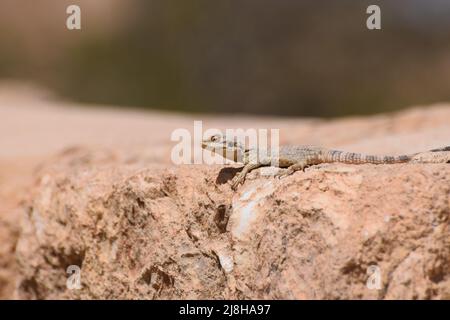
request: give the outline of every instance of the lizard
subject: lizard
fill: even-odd
[[[202,148],[210,151],[235,162],[241,162],[245,165],[242,170],[233,180],[231,184],[232,189],[236,190],[238,186],[244,182],[247,174],[253,170],[263,166],[269,166],[276,163],[279,168],[288,168],[284,172],[276,174],[279,178],[283,178],[292,174],[297,171],[302,170],[309,166],[325,163],[331,163],[336,162],[350,164],[390,164],[411,162],[418,153],[407,155],[392,156],[368,155],[357,153],[340,151],[314,146],[290,145],[280,146],[278,154],[278,159],[272,159],[270,150],[260,150],[257,148],[246,148],[234,138],[216,134],[206,139],[202,140]],[[442,148],[430,150],[429,152],[437,152],[450,151],[450,146]]]

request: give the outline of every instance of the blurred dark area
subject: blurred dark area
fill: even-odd
[[[102,0],[90,1],[42,0],[36,1],[14,0],[0,0],[0,79],[15,79],[44,85],[64,98],[80,102],[189,112],[270,114],[331,117],[353,114],[366,114],[394,110],[409,106],[450,100],[450,0],[410,0],[386,1],[342,0],[338,1],[216,0],[173,1],[169,0]],[[77,3],[81,8],[82,30],[66,30],[66,6]],[[367,30],[366,25],[366,7],[374,3],[381,7],[382,30]]]

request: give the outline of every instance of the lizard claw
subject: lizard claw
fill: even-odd
[[[294,171],[289,169],[285,169],[281,171],[281,170],[275,175],[279,180],[280,178],[280,180],[285,178],[290,175],[293,174]]]
[[[278,176],[279,181],[280,180],[284,179],[290,175],[289,173],[284,173]]]
[[[243,181],[243,179],[238,176],[239,177],[236,177],[232,180],[231,185],[231,189],[235,191],[236,191],[238,187]]]

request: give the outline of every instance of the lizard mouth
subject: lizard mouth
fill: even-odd
[[[201,146],[203,149],[210,149],[211,148],[210,144],[206,143],[207,142],[202,141]]]

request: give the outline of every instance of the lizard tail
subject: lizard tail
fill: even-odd
[[[368,155],[357,153],[338,151],[330,150],[332,151],[327,152],[326,157],[325,156],[327,162],[336,162],[352,164],[363,164],[367,163],[376,164],[384,164],[403,163],[408,162],[412,159],[412,155],[388,156]]]
[[[377,164],[386,164],[403,163],[411,161],[412,158],[419,153],[409,155],[391,156],[386,156],[368,155],[356,153],[346,152],[341,151],[329,150],[325,156],[326,161],[331,162],[338,162],[352,164],[362,164],[366,163]],[[450,151],[450,145],[445,147],[431,150],[428,152],[441,152]]]

